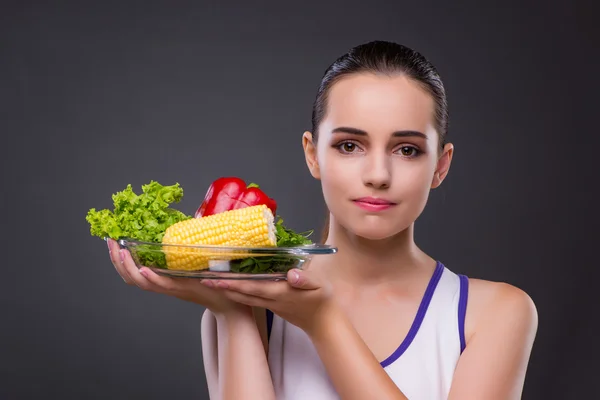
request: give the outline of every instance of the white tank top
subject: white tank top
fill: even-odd
[[[412,400],[426,400],[447,399],[456,365],[465,346],[464,331],[464,318],[466,309],[468,290],[468,280],[466,276],[455,274],[439,262],[430,280],[410,329],[405,338],[399,341],[400,345],[388,358],[381,362],[382,367],[405,395]],[[308,336],[300,329],[268,311],[269,333],[269,364],[277,399],[288,400],[331,400],[339,398],[315,349]]]

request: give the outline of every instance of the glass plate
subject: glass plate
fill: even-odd
[[[129,251],[137,267],[148,267],[158,274],[167,276],[209,279],[248,279],[275,280],[286,279],[288,270],[296,268],[302,269],[303,265],[314,256],[333,254],[337,252],[337,248],[327,245],[315,244],[293,247],[229,247],[206,245],[166,244],[147,242],[129,239],[121,239],[117,241],[121,247]]]

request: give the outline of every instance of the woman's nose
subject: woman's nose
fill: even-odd
[[[391,175],[391,170],[390,159],[387,157],[379,155],[369,155],[364,166],[363,175],[363,181],[365,185],[377,189],[384,189],[390,187]]]

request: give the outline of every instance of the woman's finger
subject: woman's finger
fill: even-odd
[[[226,298],[235,302],[243,304],[254,307],[268,308],[270,309],[273,307],[274,301],[269,299],[253,296],[238,292],[225,289],[222,292]]]
[[[109,250],[109,255],[112,263],[118,273],[127,284],[133,285],[133,281],[125,269],[121,261],[119,253],[120,248],[117,243],[113,240],[107,237],[107,243]]]
[[[142,289],[147,290],[155,291],[153,286],[140,272],[138,268],[135,263],[131,257],[130,253],[125,249],[118,250],[123,261],[123,265],[125,270],[135,285]]]
[[[293,269],[287,272],[287,280],[292,287],[300,289],[309,290],[319,289],[321,287],[321,283],[316,275],[311,271],[302,271],[297,269]]]
[[[139,269],[140,274],[145,277],[145,279],[158,288],[160,288],[163,293],[176,291],[180,285],[178,285],[177,281],[173,278],[162,276],[156,273],[148,267],[143,267]]]
[[[228,282],[218,281],[216,286],[227,289],[225,290],[260,298],[274,300],[280,298],[289,289],[288,285],[285,281],[277,282],[265,282],[243,281],[232,281]]]

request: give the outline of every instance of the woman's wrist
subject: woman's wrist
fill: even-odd
[[[331,335],[335,336],[336,325],[337,326],[347,320],[347,318],[343,311],[337,304],[335,301],[331,300],[320,308],[318,312],[314,316],[313,323],[305,329],[305,331],[312,341],[326,339]]]
[[[237,323],[239,321],[252,321],[254,324],[254,315],[251,307],[247,306],[242,306],[220,311],[215,311],[211,310],[215,317],[218,323],[225,324],[229,325]]]

